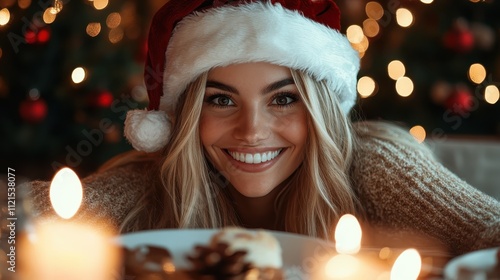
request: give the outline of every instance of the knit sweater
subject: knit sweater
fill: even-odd
[[[434,239],[443,244],[453,256],[474,250],[500,245],[500,202],[469,185],[445,168],[430,155],[418,150],[409,149],[395,142],[373,138],[366,138],[355,158],[351,174],[354,186],[366,215],[366,219],[373,228],[390,232],[417,232],[424,238]],[[143,188],[153,183],[157,175],[151,174],[152,167],[144,163],[135,163],[114,168],[102,173],[97,173],[83,179],[84,195],[82,206],[76,219],[94,220],[102,218],[111,220],[113,226],[118,226],[142,194]],[[30,183],[35,216],[51,216],[53,212],[49,200],[49,182],[35,181]]]

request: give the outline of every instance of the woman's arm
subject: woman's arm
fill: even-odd
[[[405,145],[397,141],[391,141],[386,139],[364,136],[359,146],[352,173],[361,202],[367,214],[367,218],[375,227],[388,228],[422,234],[430,238],[434,238],[446,245],[452,254],[459,254],[478,249],[500,245],[500,202],[469,185],[445,168],[433,158],[431,154],[424,149],[416,149]]]

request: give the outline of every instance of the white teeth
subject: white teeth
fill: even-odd
[[[235,152],[230,152],[229,150],[229,154],[235,159],[241,162],[252,164],[257,164],[271,160],[278,156],[282,149],[272,152],[268,152],[251,154]]]

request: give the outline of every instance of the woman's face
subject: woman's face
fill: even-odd
[[[209,160],[242,195],[249,197],[261,197],[269,193],[293,173],[303,161],[307,132],[307,112],[288,68],[267,63],[245,63],[215,68],[209,72],[200,121],[200,137]]]

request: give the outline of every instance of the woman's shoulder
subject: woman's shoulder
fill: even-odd
[[[403,162],[411,162],[415,163],[415,158],[420,158],[433,159],[433,155],[429,148],[424,144],[417,142],[413,136],[408,131],[397,125],[385,122],[373,121],[359,122],[354,124],[354,129],[356,138],[355,153],[355,164],[374,160],[378,162],[383,159],[384,160]]]

